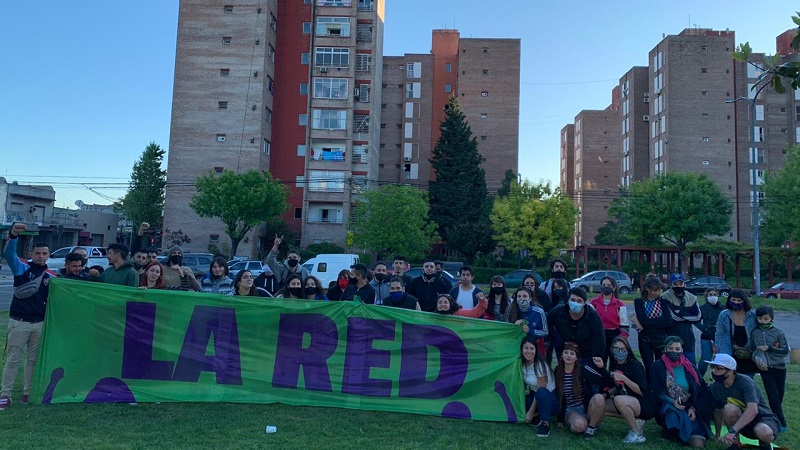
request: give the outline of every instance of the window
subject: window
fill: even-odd
[[[764,142],[764,131],[763,127],[757,126],[755,126],[753,132],[753,140],[756,142]]]
[[[488,91],[482,91],[481,93],[481,97],[488,97],[489,95]]]
[[[369,102],[370,94],[370,85],[368,84],[360,84],[357,93],[359,94],[355,97],[357,97],[357,101],[362,102]]]
[[[701,73],[708,73],[708,68],[701,68]]]
[[[232,37],[223,37],[222,40],[223,45],[230,45],[232,42]]]
[[[221,109],[227,109],[228,105],[228,102],[226,101],[219,101],[218,104],[218,108]]]
[[[308,83],[300,83],[300,95],[307,95],[308,93]]]
[[[221,143],[226,141],[226,134],[217,134],[216,137],[216,141]]]
[[[410,161],[414,157],[418,157],[419,153],[419,144],[415,143],[405,142],[403,149],[403,156],[405,161]]]
[[[324,141],[322,142],[312,142],[311,153],[311,159],[325,161],[344,161],[346,153],[346,142],[338,142]]]
[[[269,92],[274,95],[274,80],[270,77],[268,75],[268,82],[267,84]]]
[[[232,13],[233,11],[233,6],[231,5],[225,5],[223,8],[224,12],[227,13]]]
[[[345,172],[341,171],[310,170],[308,183],[309,191],[326,192],[344,192]]]
[[[273,46],[271,45],[268,46],[267,56],[270,61],[273,62],[275,61],[275,50]]]
[[[486,113],[481,113],[480,116],[481,119],[486,119],[488,118],[488,114]]]
[[[307,114],[299,114],[299,122],[298,122],[300,126],[307,126]]]
[[[346,128],[347,110],[334,110],[312,109],[312,128],[316,129],[339,130],[343,130]]]
[[[224,167],[220,166],[215,166],[213,169],[214,173],[217,175],[219,175],[223,173],[224,171]]]
[[[302,219],[302,208],[300,207],[296,207],[294,210],[294,218],[297,219]]]
[[[273,14],[271,13],[270,12],[269,23],[270,28],[274,31],[276,31],[277,25],[277,20]]]
[[[765,162],[764,155],[764,149],[762,148],[756,148],[754,152],[751,148],[750,157],[750,163],[757,162],[755,163],[762,164]],[[755,157],[755,161],[754,160]]]
[[[315,34],[318,36],[343,37],[349,37],[351,32],[350,19],[347,17],[317,17],[316,28]]]
[[[372,11],[373,5],[373,0],[358,0],[358,5],[357,7],[358,11]]]
[[[305,176],[299,175],[297,175],[295,181],[295,187],[298,188],[302,189],[305,185],[306,184],[306,180]]]
[[[404,124],[404,138],[409,139],[415,139],[419,137],[419,123],[414,123],[408,122]]]
[[[762,121],[764,120],[764,105],[755,105],[755,110],[756,116],[755,120]]]
[[[701,91],[701,95],[706,96],[710,95],[709,94],[709,91],[705,90],[703,91]]]
[[[482,72],[483,75],[487,75],[489,74],[489,70],[487,69],[483,69]]]
[[[418,179],[418,171],[419,167],[418,163],[405,163],[404,166],[404,179]]]
[[[347,48],[319,47],[316,49],[315,60],[315,66],[332,67],[349,67],[349,60],[350,50]]]
[[[763,65],[755,63],[747,63],[747,78],[759,78],[763,72]]]
[[[405,102],[405,113],[404,118],[420,118],[420,103],[412,102]]]
[[[708,142],[710,141],[709,137],[703,137],[701,138],[703,142]]]
[[[348,82],[348,78],[314,78],[314,89],[313,94],[314,98],[339,99],[347,99],[349,94]]]
[[[413,62],[407,64],[406,69],[406,78],[421,78],[422,62]]]
[[[484,47],[482,48],[483,52],[483,53],[487,53],[489,52],[489,48],[488,47]]]
[[[358,72],[362,72],[369,71],[371,66],[371,62],[372,56],[371,54],[356,54],[356,61],[355,70]]]
[[[365,133],[369,131],[369,115],[359,114],[354,114],[353,127],[353,131],[357,133]]]
[[[272,119],[272,110],[269,108],[265,108],[265,120],[267,123],[271,123]]]
[[[311,22],[303,22],[302,25],[302,30],[303,34],[310,34],[311,32]]]
[[[372,34],[373,28],[372,24],[368,23],[364,24],[358,23],[356,30],[356,42],[372,42]]]
[[[798,122],[800,122],[800,106],[796,106],[796,117],[795,121]],[[780,112],[786,112],[784,111],[786,110],[782,111]]]
[[[406,83],[406,98],[421,98],[421,83],[417,82],[411,83]]]
[[[349,7],[352,3],[352,0],[317,0],[316,2],[317,6],[322,6],[341,7],[345,6]]]
[[[750,173],[750,179],[751,185],[760,185],[764,184],[764,170],[752,170],[751,168]]]
[[[353,145],[353,163],[368,163],[368,146],[364,145]]]
[[[265,139],[263,145],[263,151],[266,155],[270,155],[271,149],[271,145],[270,141]]]
[[[447,83],[449,84],[445,84],[444,89],[445,93],[451,93],[452,89],[451,84]]]
[[[450,63],[446,63],[445,65],[445,69],[447,73],[451,73],[452,71],[452,64]]]
[[[302,156],[303,158],[306,154],[306,145],[304,144],[298,144],[297,147],[297,156]]]
[[[229,76],[230,72],[230,69],[226,68],[222,68],[224,69],[220,69],[220,76],[225,77]]]
[[[301,53],[301,64],[309,64],[310,58],[310,54],[308,53]]]

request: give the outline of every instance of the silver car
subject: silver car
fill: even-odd
[[[84,246],[74,246],[61,248],[51,253],[49,258],[46,262],[49,269],[59,269],[64,268],[66,255],[79,247],[84,248],[87,252],[88,261],[87,263],[87,267],[98,265],[104,268],[108,267],[108,261],[106,257],[106,248],[102,247]]]
[[[572,286],[582,288],[587,292],[600,292],[601,280],[607,276],[611,277],[616,280],[619,294],[629,294],[632,290],[632,281],[626,273],[618,271],[593,271],[571,281]]]

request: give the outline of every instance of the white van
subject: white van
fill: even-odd
[[[313,276],[320,280],[323,288],[327,290],[330,283],[337,280],[338,273],[342,270],[349,270],[352,265],[359,263],[359,256],[354,254],[320,254],[301,265],[308,270],[309,275]]]

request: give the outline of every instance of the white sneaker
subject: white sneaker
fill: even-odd
[[[646,437],[642,434],[637,433],[632,430],[631,429],[623,441],[623,443],[629,444],[638,443],[642,443],[646,442]]]

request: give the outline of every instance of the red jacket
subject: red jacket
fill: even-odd
[[[620,314],[620,309],[626,308],[626,304],[612,295],[611,302],[606,306],[603,301],[603,296],[601,295],[589,301],[600,317],[605,330],[614,330],[619,329],[621,325]],[[627,323],[621,326],[628,327]]]

